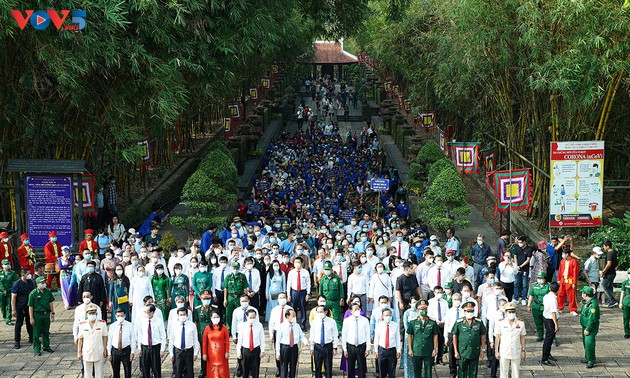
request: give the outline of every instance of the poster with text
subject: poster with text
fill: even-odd
[[[595,227],[602,225],[603,184],[604,141],[583,141],[581,142],[551,142],[550,223],[550,227]]]
[[[53,230],[57,232],[58,242],[62,245],[71,246],[73,241],[73,201],[71,176],[26,176],[26,183],[27,232],[32,246],[41,249],[48,241],[48,233]]]

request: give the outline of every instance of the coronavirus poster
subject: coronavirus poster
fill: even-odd
[[[551,142],[551,159],[550,212],[550,227],[594,227],[602,224],[603,184],[604,141],[583,141],[581,142]]]

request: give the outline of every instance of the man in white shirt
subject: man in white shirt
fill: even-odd
[[[303,257],[299,256],[294,259],[294,269],[290,270],[287,279],[287,291],[291,296],[291,305],[296,312],[300,309],[301,315],[300,325],[304,330],[306,327],[306,302],[308,302],[311,288],[310,275],[308,271],[302,268]]]
[[[174,268],[175,264],[180,263],[182,266],[182,271],[187,273],[190,268],[190,255],[187,255],[184,247],[179,247],[175,255],[171,255],[168,262],[168,269],[171,277],[175,276]]]
[[[321,247],[318,251],[318,257],[313,264],[312,271],[315,286],[316,290],[319,285],[319,280],[324,273],[324,261],[330,261],[326,256],[326,251]]]
[[[350,301],[352,297],[357,297],[361,299],[362,308],[366,309],[368,284],[367,274],[363,274],[362,265],[360,262],[356,261],[353,265],[354,270],[352,274],[348,277],[347,292],[347,301]]]
[[[558,319],[559,314],[558,307],[557,293],[559,289],[559,284],[553,281],[550,285],[550,292],[543,297],[543,313],[545,329],[545,336],[543,344],[541,363],[548,366],[555,366],[551,361],[557,361],[557,359],[551,355],[551,346],[557,332],[559,332]]]
[[[333,266],[332,267],[332,271],[340,277],[342,284],[347,283],[348,277],[347,266],[347,262],[344,258],[343,251],[339,250],[335,253],[335,258],[332,262]]]
[[[497,298],[498,309],[491,309],[488,313],[487,317],[488,324],[487,328],[488,332],[487,354],[490,365],[491,373],[490,372],[491,377],[497,377],[497,372],[499,364],[499,360],[496,356],[495,351],[495,335],[496,327],[499,321],[505,319],[505,307],[507,303],[507,298],[502,295]]]
[[[83,361],[83,368],[84,372],[93,372],[95,378],[104,378],[103,367],[105,359],[108,358],[107,340],[108,336],[107,325],[105,321],[97,319],[97,306],[94,304],[89,304],[85,310],[87,319],[79,323],[79,332],[77,346],[77,358]]]
[[[75,308],[73,326],[73,330],[74,342],[76,345],[78,340],[79,334],[79,323],[86,320],[86,315],[85,311],[86,307],[90,305],[92,300],[92,294],[88,291],[84,291],[82,294],[82,303]],[[97,305],[97,320],[102,320],[102,315],[101,308]]]
[[[135,337],[136,337],[133,326],[130,322],[125,320],[126,313],[124,309],[118,308],[116,312],[116,322],[111,324],[109,330],[107,348],[109,356],[109,361],[111,362],[114,378],[120,378],[120,367],[122,363],[125,378],[131,378],[131,363],[134,359],[134,349],[137,344]]]
[[[370,339],[373,340],[374,338],[374,334],[376,326],[383,320],[383,311],[386,309],[391,309],[391,303],[388,297],[384,296],[378,297],[378,303],[374,307],[370,319]],[[396,314],[392,311],[392,321],[397,322]]]
[[[250,305],[250,297],[246,294],[242,294],[240,298],[240,307],[235,308],[232,315],[232,321],[230,329],[232,338],[236,343],[238,340],[239,332],[241,325],[247,323],[248,314],[249,310],[254,310],[258,318],[258,310]],[[242,371],[242,366],[243,366],[240,356],[237,361],[237,374]]]
[[[447,251],[451,250],[455,251],[455,255],[459,256],[459,247],[460,243],[459,241],[455,236],[455,231],[453,228],[449,228],[446,232],[447,241],[444,245],[444,249]]]
[[[313,322],[310,329],[309,342],[311,354],[314,358],[315,370],[315,378],[322,378],[322,373],[321,369],[323,363],[326,373],[326,378],[332,378],[332,361],[333,355],[336,355],[339,339],[338,329],[335,321],[326,315],[330,312],[326,307],[321,305],[317,307],[317,317]]]
[[[272,345],[276,345],[277,343],[276,335],[279,329],[283,324],[287,322],[286,313],[287,310],[292,308],[287,302],[287,294],[283,292],[279,293],[277,299],[278,305],[273,308],[270,313],[269,318],[268,324],[269,334],[272,341]],[[276,366],[278,370],[276,375],[281,374],[281,361],[276,360]]]
[[[500,277],[500,281],[502,284],[508,301],[512,301],[514,293],[514,283],[518,270],[516,262],[512,259],[512,255],[510,251],[505,251],[503,256],[505,260],[499,264],[499,269],[501,273]]]
[[[431,268],[435,266],[433,262],[434,260],[434,254],[431,250],[425,249],[424,254],[425,262],[417,266],[416,271],[416,276],[422,295],[422,299],[427,299],[431,289],[428,282],[428,274]]]
[[[362,228],[357,225],[357,221],[356,218],[351,218],[351,220],[350,225],[346,225],[344,228],[345,233],[351,235],[352,242],[356,241],[355,240],[356,233],[360,231],[361,229]]]
[[[178,318],[178,311],[180,308],[184,308],[186,299],[182,296],[177,296],[175,299],[176,304],[175,308],[170,310],[167,319],[167,324],[166,326],[167,334],[170,335],[172,331],[172,327],[180,325]],[[193,320],[192,316],[192,312],[189,308],[187,311],[188,316],[188,320],[192,321]]]
[[[258,312],[253,308],[249,308],[246,313],[247,321],[241,324],[239,328],[236,350],[237,350],[237,358],[242,361],[243,377],[249,377],[251,372],[252,378],[259,378],[260,360],[265,356],[265,336],[263,327],[258,320]]]
[[[169,329],[169,353],[174,366],[174,373],[176,377],[190,378],[194,378],[193,370],[194,362],[198,357],[200,347],[198,337],[196,325],[188,318],[188,310],[182,307],[177,309],[177,321],[172,324],[172,328]]]
[[[280,378],[296,378],[296,369],[298,358],[299,343],[301,342],[308,347],[308,341],[296,321],[296,313],[292,308],[286,308],[284,315],[287,318],[279,326],[276,333],[275,346],[275,354],[277,363],[281,364],[280,371]]]
[[[400,358],[401,348],[401,341],[398,323],[392,321],[392,309],[384,309],[383,314],[384,320],[376,326],[374,338],[374,345],[379,365],[379,378],[394,378],[396,370],[398,358]]]
[[[215,300],[221,314],[225,314],[224,299],[224,288],[223,284],[225,279],[232,273],[232,268],[228,266],[228,258],[225,256],[221,256],[219,259],[219,266],[214,268],[212,271],[212,278],[214,293]]]
[[[498,322],[496,327],[495,354],[500,361],[501,370],[500,375],[503,378],[507,378],[511,369],[511,378],[520,378],[520,362],[525,359],[525,337],[526,333],[524,321],[520,319],[516,318],[516,308],[514,304],[510,303],[505,306],[505,310],[507,315],[507,319],[503,319]]]
[[[443,288],[440,286],[434,286],[434,297],[429,300],[428,303],[427,314],[430,319],[436,322],[439,329],[438,340],[438,353],[435,359],[435,364],[443,364],[444,336],[443,337],[446,314],[448,307],[448,302],[443,297]]]
[[[149,377],[153,374],[160,378],[161,374],[161,359],[164,355],[166,347],[166,333],[163,320],[155,317],[156,309],[155,305],[151,304],[144,307],[144,316],[139,316],[139,323],[136,327],[136,335],[138,354],[140,361],[140,366],[144,377]]]
[[[487,316],[490,311],[495,311],[497,308],[497,296],[502,294],[502,284],[496,280],[494,267],[486,272],[485,283],[480,284],[477,289],[477,295],[478,301],[481,305],[481,319],[487,326]],[[496,283],[500,286],[495,287]]]
[[[463,315],[460,311],[462,302],[460,293],[456,293],[452,295],[452,307],[447,310],[444,323],[444,332],[443,336],[447,343],[449,354],[449,369],[450,377],[456,377],[458,368],[457,361],[455,358],[455,350],[453,346],[451,330],[452,330],[453,326]]]
[[[457,269],[462,266],[460,262],[455,259],[455,251],[453,250],[447,249],[445,253],[446,257],[446,261],[443,262],[442,269],[449,274],[447,276],[452,278],[448,282],[452,281],[455,277],[457,273]]]
[[[260,273],[258,269],[254,269],[254,258],[248,256],[244,261],[244,270],[241,272],[246,276],[248,284],[248,294],[250,298],[251,305],[256,308],[260,307],[260,295],[259,295],[261,284],[261,277]]]
[[[342,332],[342,348],[344,355],[347,359],[348,373],[348,377],[355,377],[355,365],[358,365],[358,372],[357,376],[360,378],[365,378],[367,371],[367,361],[366,359],[370,352],[371,348],[371,344],[369,340],[369,335],[370,329],[368,319],[360,315],[361,311],[360,306],[351,306],[352,316],[346,318],[343,323]]]
[[[396,255],[404,260],[408,259],[409,255],[409,244],[408,242],[404,240],[402,231],[398,231],[396,234],[396,240],[392,241],[390,246],[396,249]]]
[[[430,290],[433,291],[436,286],[443,287],[447,282],[451,282],[455,276],[450,276],[449,272],[442,268],[443,262],[443,256],[437,255],[435,258],[435,265],[428,270],[426,281]]]

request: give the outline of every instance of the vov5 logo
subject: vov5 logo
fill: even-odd
[[[43,30],[47,28],[52,21],[57,30],[60,30],[63,26],[64,30],[77,31],[84,29],[86,25],[86,10],[61,10],[60,14],[55,10],[24,10],[25,15],[19,10],[10,10],[13,16],[21,30],[23,30],[29,20],[32,27],[37,30]],[[67,25],[63,25],[70,14],[71,20],[71,24]]]

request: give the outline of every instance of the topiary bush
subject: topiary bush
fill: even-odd
[[[410,180],[423,181],[426,177],[426,171],[424,166],[423,165],[416,162],[412,162],[409,167],[409,176]]]
[[[467,192],[460,175],[455,170],[449,169],[444,169],[436,178],[430,187],[427,191],[424,199],[420,201],[420,206],[423,211],[424,219],[435,229],[444,233],[450,226],[456,226],[460,229],[468,227],[470,221],[456,218],[470,214],[471,210],[466,201]]]
[[[442,151],[437,142],[432,140],[430,140],[421,148],[417,156],[418,161],[428,167],[433,163],[440,159],[445,157],[444,151]]]
[[[428,177],[430,182],[433,182],[442,171],[446,169],[451,169],[456,171],[455,167],[451,160],[445,157],[438,160],[430,166]]]
[[[211,179],[215,181],[217,185],[227,192],[230,193],[236,193],[239,179],[237,169],[230,154],[217,149],[218,150],[211,151],[205,156],[199,167],[199,171],[201,171]]]
[[[630,268],[630,212],[626,212],[623,219],[617,218],[609,218],[608,220],[613,226],[601,226],[598,231],[591,234],[590,239],[593,244],[597,246],[602,246],[605,240],[610,240],[614,249],[618,251],[618,261],[619,263],[618,270],[625,270]]]

